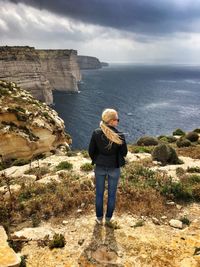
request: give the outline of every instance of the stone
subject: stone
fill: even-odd
[[[160,225],[160,222],[157,218],[153,217],[152,218],[152,222],[156,225]]]
[[[7,242],[8,237],[3,227],[1,225],[0,228],[0,266],[3,267],[18,267],[20,266],[21,258],[14,252],[12,248],[10,248]]]
[[[168,201],[167,200],[166,205],[174,206],[175,204],[176,203],[172,201]]]
[[[53,99],[52,90],[57,89],[61,90],[78,92],[78,86],[77,84],[81,79],[80,69],[77,60],[77,51],[64,49],[60,50],[53,49],[49,50],[38,50],[33,47],[23,46],[0,46],[0,79],[7,80],[15,82],[24,89],[29,90],[34,97],[48,104],[53,104]]]
[[[169,222],[169,225],[175,228],[182,229],[183,227],[183,223],[181,221],[173,219],[172,218]]]
[[[25,238],[29,240],[40,240],[45,238],[45,236],[49,236],[50,239],[52,239],[55,232],[54,230],[50,228],[44,227],[40,226],[42,227],[26,228],[25,228],[20,231],[15,232],[14,235],[19,238],[21,237]]]
[[[57,148],[58,146],[68,144],[70,143],[70,137],[65,132],[65,128],[64,121],[60,118],[58,116],[57,112],[52,109],[45,104],[38,101],[32,97],[29,97],[26,91],[18,87],[18,95],[17,97],[13,91],[10,83],[6,83],[3,88],[0,85],[0,91],[3,95],[0,99],[0,154],[4,161],[11,159],[18,159],[18,161],[24,159],[32,159],[34,156],[48,152]],[[21,98],[22,93],[28,96],[29,101],[26,101]],[[4,90],[13,92],[11,96],[6,95]],[[37,103],[34,107],[32,103]]]
[[[100,62],[98,58],[89,56],[78,56],[78,62],[80,69],[98,69],[102,68],[101,62]]]

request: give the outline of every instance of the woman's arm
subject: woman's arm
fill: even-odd
[[[95,138],[95,132],[93,132],[89,145],[89,147],[88,152],[91,159],[94,160],[97,149],[97,146]]]

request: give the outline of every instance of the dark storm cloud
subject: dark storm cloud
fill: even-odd
[[[194,27],[195,23],[200,17],[200,0],[119,0],[45,0],[11,0],[11,2],[17,3],[21,2],[41,9],[45,9],[55,13],[64,15],[81,21],[87,23],[109,27],[136,33],[151,35],[153,34],[160,35],[176,32],[196,32],[200,31],[200,27]]]

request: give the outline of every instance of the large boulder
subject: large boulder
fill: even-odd
[[[153,160],[156,160],[162,163],[162,165],[171,164],[180,164],[181,162],[178,157],[175,150],[170,146],[167,144],[159,144],[159,145],[155,147],[152,151],[151,155],[152,155]]]
[[[10,248],[7,242],[8,237],[3,227],[1,225],[0,228],[0,266],[3,267],[18,267],[20,266],[21,258],[16,254],[12,248]]]
[[[196,132],[190,132],[186,134],[185,138],[192,142],[194,142],[198,141],[199,137],[198,133]]]
[[[137,142],[137,145],[142,146],[153,146],[158,145],[158,141],[157,138],[152,137],[148,136],[144,136],[140,138],[139,138]]]
[[[64,123],[62,119],[58,117],[57,113],[47,105],[33,98],[27,91],[23,90],[14,83],[10,82],[0,81],[0,155],[3,161],[14,159],[30,159],[35,156],[53,150],[58,146],[62,144],[67,146],[70,142],[65,131]]]

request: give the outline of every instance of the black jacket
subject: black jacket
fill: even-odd
[[[127,154],[127,147],[124,135],[115,128],[110,126],[109,126],[112,130],[119,134],[123,141],[123,145],[119,145],[115,143],[113,143],[110,149],[108,148],[109,142],[108,138],[105,135],[101,129],[102,128],[97,128],[93,133],[90,141],[89,148],[88,153],[89,151],[89,155],[92,160],[92,164],[94,164],[105,167],[118,168],[124,165],[125,165],[125,160],[124,158]]]

